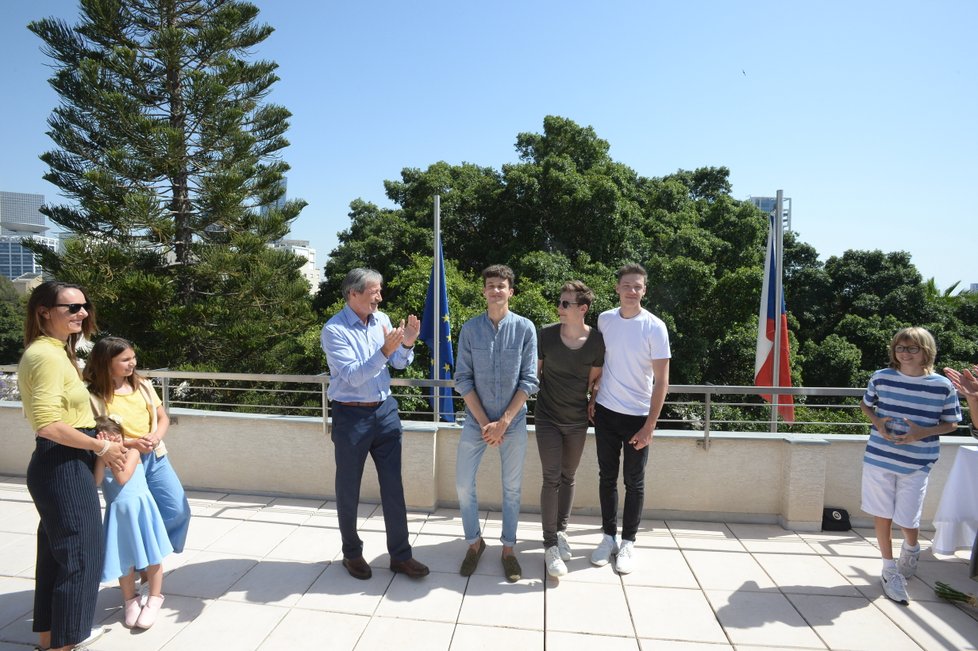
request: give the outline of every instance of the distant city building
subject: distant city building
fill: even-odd
[[[314,294],[318,291],[320,276],[316,261],[316,250],[309,246],[310,242],[305,240],[282,239],[269,245],[273,248],[281,250],[286,250],[306,260],[300,272],[310,285],[310,293]],[[271,209],[283,209],[287,200],[287,178],[283,177],[280,183],[282,190],[282,196],[272,204],[260,207],[260,214],[265,217]]]
[[[763,212],[770,214],[776,210],[776,197],[756,197],[750,196],[749,201]],[[791,210],[791,198],[783,197],[783,213],[782,215],[785,231],[792,231]]]
[[[306,240],[299,240],[283,239],[271,244],[272,248],[289,251],[294,254],[306,260],[300,271],[301,275],[310,283],[310,293],[314,294],[318,291],[320,280],[320,276],[316,261],[316,250],[309,246],[310,242]]]
[[[0,191],[0,273],[12,280],[23,276],[35,277],[41,274],[42,270],[33,253],[23,246],[24,239],[33,238],[53,250],[58,250],[58,239],[46,236],[48,230],[45,218],[40,209],[44,202],[44,195]]]

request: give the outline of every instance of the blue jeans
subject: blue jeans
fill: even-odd
[[[476,487],[477,472],[483,455],[488,446],[481,438],[481,429],[474,418],[468,417],[465,422],[459,441],[456,464],[456,485],[466,542],[471,545],[478,541],[481,536],[479,508]],[[520,509],[522,477],[527,443],[527,427],[524,413],[512,422],[499,447],[501,465],[503,526],[500,541],[505,546],[515,546],[518,520]]]
[[[170,464],[168,454],[158,458],[154,451],[141,455],[148,486],[163,519],[171,545],[176,553],[183,552],[188,532],[191,515],[190,506],[181,482]]]
[[[339,524],[344,558],[354,559],[362,556],[363,544],[356,530],[357,513],[363,469],[368,454],[373,458],[378,477],[389,554],[392,561],[409,560],[412,555],[406,517],[406,509],[401,472],[402,432],[395,398],[390,397],[378,407],[354,407],[332,403],[333,424],[331,436],[334,446],[336,468],[335,489]]]

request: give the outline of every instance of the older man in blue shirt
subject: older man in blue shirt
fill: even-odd
[[[513,294],[514,274],[507,265],[493,265],[482,271],[487,312],[468,320],[460,329],[455,378],[456,390],[464,399],[467,413],[457,452],[456,485],[468,550],[459,571],[465,577],[473,573],[486,546],[480,531],[476,476],[482,457],[487,447],[497,447],[500,451],[502,482],[502,562],[506,578],[513,583],[521,578],[521,569],[514,552],[520,504],[523,467],[527,442],[526,399],[538,390],[537,373],[536,329],[531,321],[510,311],[509,300]]]
[[[371,269],[358,268],[348,272],[341,287],[347,305],[324,325],[321,336],[321,343],[327,358],[330,374],[328,397],[332,402],[332,440],[334,444],[336,471],[335,489],[343,555],[343,565],[354,578],[365,580],[372,576],[371,568],[363,557],[363,543],[357,533],[356,524],[363,468],[368,454],[372,457],[378,474],[391,570],[414,578],[426,576],[429,572],[427,567],[413,558],[408,536],[405,501],[401,473],[402,432],[396,400],[391,396],[388,364],[401,370],[413,361],[413,347],[420,330],[420,322],[414,314],[394,328],[388,316],[380,311],[382,275]]]

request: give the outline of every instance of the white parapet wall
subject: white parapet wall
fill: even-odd
[[[653,518],[776,523],[790,529],[819,530],[823,506],[847,509],[855,525],[870,525],[871,519],[859,510],[861,465],[866,436],[714,432],[705,447],[700,433],[686,431],[656,431],[646,476],[645,516]],[[172,463],[186,488],[230,492],[333,498],[335,477],[332,444],[321,419],[173,409],[173,422],[166,440]],[[455,483],[455,458],[460,427],[405,420],[402,466],[406,500],[410,508],[424,510],[457,506]],[[24,476],[35,443],[17,402],[0,402],[0,431],[3,439],[0,475]],[[575,512],[599,514],[597,461],[590,438],[577,474]],[[958,447],[975,441],[960,437],[943,437],[941,458],[932,472],[924,513],[924,526],[928,528]],[[499,456],[489,449],[483,460],[478,479],[480,503],[484,508],[499,509],[501,498]],[[522,494],[524,511],[539,511],[541,473],[534,433],[530,427]],[[379,488],[371,460],[367,460],[361,500],[378,502]]]

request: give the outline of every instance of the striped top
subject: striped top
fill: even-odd
[[[903,419],[908,419],[920,427],[933,427],[942,422],[954,423],[960,421],[962,417],[956,391],[950,381],[936,373],[917,377],[905,375],[894,369],[888,368],[875,372],[870,380],[863,398],[865,404],[876,409],[876,414],[881,418],[893,418],[888,423],[891,433],[898,435],[905,434],[908,428]],[[928,472],[938,458],[940,449],[939,436],[930,436],[916,442],[899,445],[883,438],[875,427],[871,427],[863,462],[899,473],[908,474],[918,470]]]

